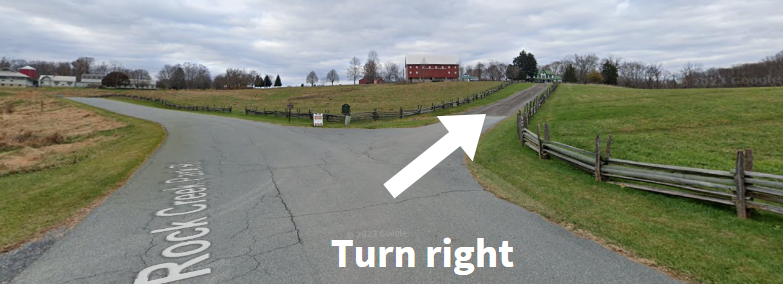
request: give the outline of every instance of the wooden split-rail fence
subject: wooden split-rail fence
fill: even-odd
[[[193,111],[206,111],[210,112],[231,113],[233,110],[232,106],[219,106],[215,105],[211,106],[181,105],[157,98],[146,97],[142,96],[131,95],[121,94],[107,94],[103,95],[92,96],[95,97],[102,98],[117,97],[133,99],[160,103],[168,107],[173,109]]]
[[[537,98],[517,114],[518,138],[522,146],[537,152],[539,159],[557,158],[593,175],[595,180],[618,185],[622,187],[716,203],[735,207],[739,218],[749,218],[752,209],[783,214],[783,176],[774,174],[764,173],[754,171],[753,149],[746,149],[737,151],[735,168],[731,171],[704,169],[647,163],[611,158],[612,139],[610,134],[603,148],[600,135],[596,136],[595,151],[589,151],[551,140],[548,123],[543,124],[543,136],[541,135],[542,127],[537,124],[535,133],[527,128],[531,115],[536,114],[551,93]]]
[[[442,101],[438,104],[432,102],[430,106],[418,105],[416,109],[406,110],[400,107],[399,111],[378,112],[376,108],[373,112],[357,112],[351,113],[351,121],[364,120],[371,120],[376,121],[380,120],[401,119],[407,117],[429,113],[440,110],[461,106],[482,99],[507,87],[510,83],[506,82],[496,87],[480,93],[464,97],[452,99],[448,101]],[[313,110],[308,110],[305,112],[300,109],[287,111],[269,110],[265,108],[249,108],[245,107],[245,115],[282,116],[286,116],[291,115],[291,117],[312,119]],[[323,112],[325,121],[330,122],[343,122],[345,119],[345,115],[339,114],[331,114],[327,110]]]

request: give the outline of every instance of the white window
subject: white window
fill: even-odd
[[[418,70],[417,72],[416,70],[416,74],[419,74]]]

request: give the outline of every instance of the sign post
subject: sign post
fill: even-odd
[[[314,125],[315,127],[322,126],[323,126],[323,114],[321,113],[314,113],[313,115]]]
[[[287,107],[288,109],[288,122],[290,122],[292,113],[292,110],[294,106],[293,104],[289,103]]]
[[[351,120],[350,113],[350,105],[346,104],[343,104],[342,107],[342,112],[345,116],[345,125],[347,128],[350,124],[350,118]]]

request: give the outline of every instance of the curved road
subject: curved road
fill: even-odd
[[[152,120],[165,126],[170,133],[166,142],[131,179],[102,205],[11,282],[16,283],[132,283],[142,270],[165,263],[189,264],[180,274],[210,272],[177,283],[421,283],[444,282],[483,283],[676,283],[672,279],[654,270],[631,261],[487,192],[472,178],[463,162],[463,152],[459,149],[395,200],[382,185],[447,132],[440,124],[412,129],[359,130],[286,127],[249,121],[153,108],[100,99],[75,99],[81,102],[122,114]],[[506,240],[514,249],[509,258],[514,267],[502,267],[500,252],[497,256],[497,268],[477,268],[468,277],[454,274],[454,257],[444,269],[441,255],[437,256],[434,268],[427,268],[427,247],[475,247],[478,238],[485,238],[485,246],[498,247]],[[338,248],[332,246],[331,240],[354,240],[354,246],[376,247],[376,267],[357,268],[353,248],[347,249],[345,269],[338,267]],[[412,247],[415,251],[415,268],[396,268],[394,252],[388,256],[387,267],[379,267],[377,247]],[[165,269],[150,272],[150,279],[158,279],[167,275]],[[502,117],[487,117],[485,128],[497,123]],[[444,245],[443,238],[452,239],[451,245]],[[199,181],[184,180],[191,178],[204,178]],[[475,253],[469,262],[476,264]],[[531,96],[529,91],[516,94]]]

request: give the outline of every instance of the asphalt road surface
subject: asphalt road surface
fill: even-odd
[[[175,283],[431,283],[449,282],[472,283],[676,283],[672,279],[659,272],[631,261],[487,192],[472,178],[463,162],[464,153],[459,149],[394,200],[382,185],[447,132],[440,124],[411,129],[327,129],[287,127],[256,122],[146,107],[102,99],[74,99],[81,102],[122,114],[155,121],[166,127],[170,135],[164,144],[124,186],[11,282],[20,283],[133,283],[143,270],[169,263],[168,268],[190,277]],[[504,267],[499,251],[496,256],[498,268],[478,268],[466,277],[455,274],[455,252],[458,247],[477,247],[477,238],[484,238],[485,246],[499,248],[504,240],[514,249],[508,256],[514,267]],[[338,267],[338,247],[332,246],[332,240],[353,240],[356,247],[375,247],[375,267],[356,267],[354,247],[346,249],[346,268]],[[386,267],[379,267],[379,247],[412,247],[415,251],[415,267],[396,267],[396,253],[389,253]],[[428,267],[427,247],[451,247],[450,267],[444,267],[441,253],[434,258],[434,267]],[[162,269],[150,272],[151,283],[166,283],[160,278],[170,275],[171,270]],[[484,129],[496,123],[503,117],[489,116]],[[477,264],[475,254],[466,263]],[[452,240],[450,245],[444,245],[444,237]],[[521,92],[516,95],[531,96],[531,92]]]

